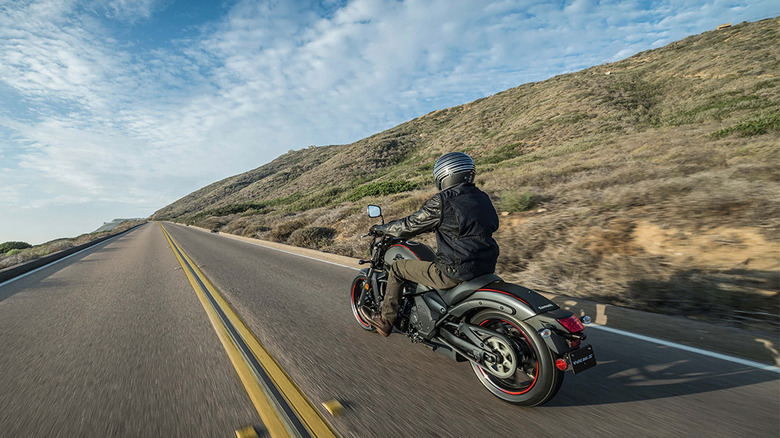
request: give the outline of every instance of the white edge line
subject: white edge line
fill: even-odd
[[[739,364],[777,373],[780,373],[780,367],[770,365],[713,352],[668,341],[654,338],[617,329],[597,324],[589,324],[587,327],[601,330],[629,337],[694,353]],[[357,268],[292,252],[232,237],[226,233],[220,233],[219,235],[230,239],[297,256],[359,271],[361,268]]]
[[[597,324],[589,324],[586,327],[605,331],[645,341],[678,349],[706,356],[756,368],[767,371],[771,371],[776,373],[780,373],[780,367],[770,365],[717,353],[668,341],[654,338],[621,330]]]
[[[44,269],[82,253],[89,250],[97,248],[97,247],[110,242],[115,239],[122,236],[120,235],[113,237],[78,251],[77,252],[51,262],[33,270],[19,275],[4,282],[0,284],[0,288],[8,284]]]

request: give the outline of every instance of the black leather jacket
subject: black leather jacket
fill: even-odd
[[[446,275],[458,281],[466,281],[481,275],[494,272],[500,249],[491,235],[498,229],[499,222],[495,209],[487,195],[472,184],[465,183],[444,190],[434,196],[423,205],[421,209],[406,217],[376,227],[377,231],[396,237],[406,239],[427,231],[435,231],[438,249],[436,266]]]

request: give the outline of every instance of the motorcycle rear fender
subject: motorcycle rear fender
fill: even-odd
[[[563,319],[572,316],[572,312],[559,308],[554,310],[533,316],[524,321],[538,331],[548,328],[552,330],[552,335],[544,339],[550,349],[558,355],[562,355],[569,352],[571,348],[565,338],[564,338],[556,332],[560,331],[567,332],[567,329],[561,325],[558,319]]]
[[[557,305],[536,291],[514,284],[496,281],[479,289],[462,302],[457,304],[451,309],[450,313],[456,316],[461,316],[470,310],[482,307],[486,307],[508,312],[522,320],[529,318],[543,312],[558,309]]]
[[[490,308],[508,313],[512,315],[517,315],[521,320],[533,315],[532,311],[515,302],[512,302],[510,298],[506,297],[496,296],[498,294],[482,293],[474,293],[472,297],[458,304],[450,309],[449,314],[456,317],[460,317],[475,309]]]

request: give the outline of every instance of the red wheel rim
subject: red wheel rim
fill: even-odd
[[[512,395],[520,395],[525,393],[532,389],[536,383],[538,379],[539,367],[538,358],[534,356],[535,364],[535,374],[531,383],[528,387],[521,391],[510,391],[503,388],[498,385],[490,378],[490,374],[485,371],[480,365],[478,367],[484,378],[492,384],[496,388],[505,393]],[[516,325],[508,321],[501,319],[500,321],[513,327],[521,334],[522,334],[529,346],[534,350],[533,346],[528,338],[523,331],[519,329]],[[488,319],[479,324],[481,326],[490,321],[496,321],[494,320]]]

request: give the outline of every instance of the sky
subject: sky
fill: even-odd
[[[258,167],[291,150],[320,145],[350,143],[432,111],[465,103],[520,85],[620,59],[732,22],[752,21],[780,15],[779,0],[582,0],[548,1],[516,0],[325,0],[321,1],[89,0],[0,0],[0,241],[19,240],[34,244],[89,232],[115,218],[143,217],[210,183]]]

